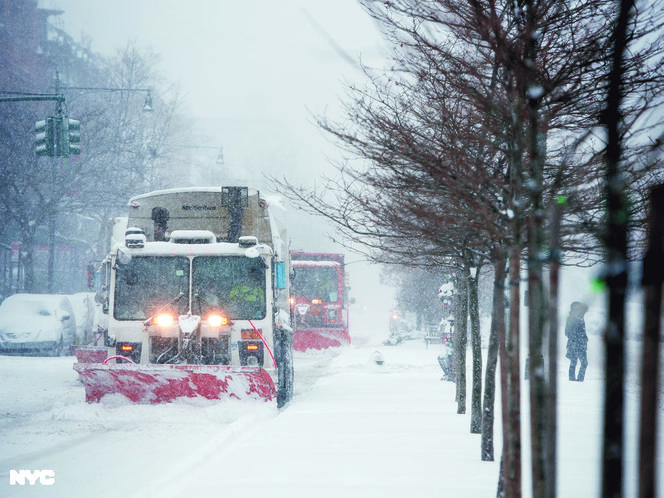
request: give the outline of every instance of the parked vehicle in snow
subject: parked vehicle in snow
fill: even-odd
[[[390,315],[389,328],[389,337],[382,343],[386,345],[397,345],[406,340],[422,339],[424,336],[421,331],[417,330],[413,322],[407,318],[404,314],[397,310],[393,310]]]
[[[130,198],[128,224],[124,245],[111,252],[100,273],[109,279],[101,285],[100,299],[108,317],[105,338],[104,364],[84,362],[99,361],[98,349],[81,348],[76,352],[80,362],[74,365],[85,384],[87,401],[96,401],[108,394],[122,394],[133,401],[155,403],[182,397],[276,399],[279,407],[291,398],[293,385],[292,333],[288,303],[289,259],[286,242],[258,191],[244,187],[176,188]]]
[[[294,339],[294,350],[301,351],[312,349],[318,350],[350,344],[349,323],[349,304],[348,293],[349,287],[346,280],[344,258],[344,254],[322,253],[310,253],[299,251],[291,251],[290,257],[293,271],[291,299],[291,312],[293,317]]]
[[[72,306],[76,325],[76,333],[75,344],[86,344],[92,340],[93,334],[95,329],[94,325],[95,319],[95,302],[94,300],[95,294],[91,292],[83,292],[74,294],[68,296]]]
[[[70,347],[76,340],[76,327],[75,316],[70,302],[67,296],[47,294],[15,294],[5,299],[0,306],[0,353],[7,354],[25,354],[58,356],[70,353]]]

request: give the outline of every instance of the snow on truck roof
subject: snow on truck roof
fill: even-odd
[[[128,204],[131,208],[131,203],[141,199],[154,197],[154,196],[175,194],[180,193],[217,193],[221,194],[222,190],[222,186],[216,186],[212,187],[208,186],[191,187],[175,188],[158,190],[138,195],[135,196],[129,199]],[[249,188],[247,193],[251,196],[255,195],[258,191],[255,189]]]
[[[132,197],[128,202],[128,225],[141,228],[148,242],[170,236],[175,230],[210,230],[218,240],[229,240],[241,235],[256,236],[259,242],[272,245],[277,252],[285,252],[274,218],[267,205],[257,189],[247,187],[223,186],[200,186],[158,190]]]
[[[249,248],[241,247],[236,243],[223,242],[196,244],[183,244],[161,241],[155,242],[151,241],[145,243],[145,246],[141,248],[122,248],[131,255],[142,256],[187,256],[191,255],[198,256],[242,256],[253,257],[253,255],[269,255],[273,254],[272,248],[265,244],[258,244]]]

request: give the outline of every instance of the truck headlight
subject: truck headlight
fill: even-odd
[[[169,313],[163,313],[158,315],[153,318],[153,323],[161,327],[170,327],[175,323],[175,319],[173,315]]]
[[[215,313],[211,313],[213,314],[208,315],[206,320],[208,324],[212,327],[217,327],[224,326],[228,325],[228,318],[221,314]]]

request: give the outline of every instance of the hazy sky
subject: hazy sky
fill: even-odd
[[[373,22],[355,0],[112,0],[40,0],[40,7],[62,9],[64,14],[51,20],[78,41],[89,38],[93,52],[109,57],[131,41],[140,47],[152,49],[161,56],[160,72],[171,82],[179,85],[185,97],[185,113],[198,120],[199,130],[209,137],[208,145],[223,146],[225,163],[217,184],[223,184],[228,175],[251,178],[251,185],[265,189],[264,174],[287,177],[293,183],[311,185],[323,174],[334,175],[330,160],[340,153],[313,123],[313,115],[342,116],[340,100],[348,83],[364,80],[357,61],[375,67],[383,67],[388,50]],[[309,217],[287,212],[287,225],[295,249],[336,252],[344,249],[330,244],[327,235],[333,230],[323,219]],[[364,302],[368,303],[377,279],[378,268],[354,265],[348,269],[365,277],[353,279],[364,286]],[[380,307],[390,307],[391,297],[375,295]],[[347,259],[356,261],[360,257],[350,254]]]
[[[199,130],[214,145],[222,146],[228,174],[246,175],[254,181],[262,173],[291,176],[294,182],[310,183],[323,172],[333,173],[328,160],[339,152],[314,123],[314,116],[340,117],[341,113],[340,101],[349,82],[364,80],[358,62],[382,68],[387,49],[374,23],[355,0],[189,0],[185,2],[181,0],[40,0],[40,6],[64,10],[63,15],[51,19],[79,41],[84,38],[91,40],[92,51],[110,56],[130,42],[153,49],[162,59],[159,69],[169,81],[179,85],[185,97],[185,113],[198,119]]]
[[[139,46],[151,47],[163,57],[163,71],[170,80],[179,82],[187,95],[192,114],[199,116],[240,116],[257,119],[295,119],[307,106],[321,112],[327,105],[335,105],[343,79],[360,76],[357,69],[340,55],[338,48],[352,58],[372,62],[381,51],[382,42],[375,25],[355,0],[242,0],[115,0],[111,2],[98,0],[41,0],[41,5],[66,11],[60,18],[66,31],[79,41],[83,35],[91,38],[93,51],[108,55],[131,41],[136,41]]]
[[[40,0],[40,7],[62,9],[64,14],[52,20],[78,41],[89,39],[93,51],[106,56],[112,55],[131,41],[140,47],[150,48],[161,56],[160,72],[171,82],[179,85],[186,99],[186,114],[197,119],[200,128],[213,144],[223,147],[225,162],[222,175],[248,176],[260,188],[266,188],[261,175],[284,176],[294,183],[309,185],[318,180],[321,174],[334,175],[329,159],[338,157],[339,152],[314,124],[312,115],[342,116],[340,102],[348,83],[363,81],[357,61],[373,67],[383,67],[388,50],[375,25],[355,0],[113,0]],[[392,290],[378,285],[378,267],[357,263],[348,267],[359,309],[365,309],[379,320],[387,332],[388,311],[392,304]],[[294,248],[318,251],[345,252],[343,248],[330,243],[327,235],[334,230],[324,219],[309,217],[290,211],[284,215]],[[359,256],[347,253],[347,261],[357,261]]]

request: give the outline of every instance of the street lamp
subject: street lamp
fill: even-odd
[[[148,88],[144,103],[143,110],[145,112],[153,112],[152,101],[150,90]]]

